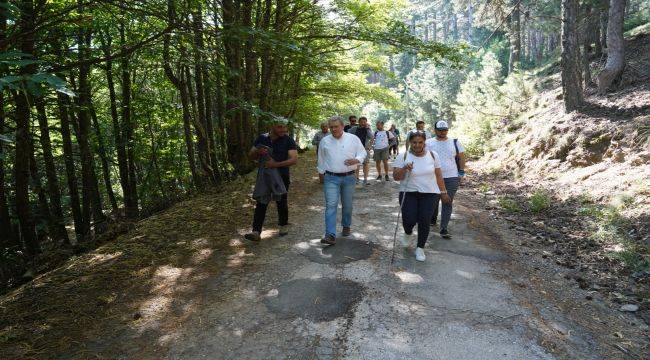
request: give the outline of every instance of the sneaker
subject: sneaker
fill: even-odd
[[[363,185],[366,186],[370,184],[368,182],[367,179],[364,179],[363,181]]]
[[[376,180],[381,181],[382,180],[382,176],[380,175],[378,175],[376,179]]]
[[[413,242],[413,238],[414,240],[415,236],[413,233],[411,234],[402,233],[400,237],[400,243],[402,246],[403,247],[409,247]]]
[[[287,225],[281,225],[279,229],[279,236],[285,236],[289,234],[289,226]]]
[[[433,219],[432,219],[430,223],[431,226],[437,226],[437,220]]]
[[[256,242],[261,240],[260,234],[261,233],[257,231],[253,231],[244,235],[244,238],[250,241],[256,241]]]
[[[390,176],[386,174],[385,177],[385,181],[390,181],[389,177]]]
[[[447,239],[451,239],[451,234],[446,230],[448,229],[441,229],[440,232],[440,236],[443,238]]]
[[[417,247],[415,251],[415,256],[417,261],[425,261],[426,257],[424,252],[422,248],[418,247]]]
[[[350,227],[343,227],[342,232],[342,236],[349,236],[351,233],[351,231]]]
[[[334,236],[330,234],[326,234],[321,240],[321,243],[329,245],[334,245],[336,242],[336,240]]]
[[[356,179],[356,185],[359,185],[360,183],[360,179]]]

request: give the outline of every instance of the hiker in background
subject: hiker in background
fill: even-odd
[[[355,172],[358,165],[362,163],[367,155],[365,148],[357,136],[347,133],[343,131],[344,126],[341,118],[336,116],[331,118],[328,123],[330,128],[331,135],[322,139],[318,155],[318,165],[319,179],[323,186],[326,204],[325,217],[325,234],[321,241],[322,243],[332,245],[336,244],[336,225],[337,211],[339,199],[342,205],[342,212],[341,223],[343,228],[342,236],[350,236],[353,205],[353,197],[355,189]]]
[[[275,199],[277,206],[279,226],[279,235],[284,236],[288,234],[288,191],[290,183],[290,176],[289,167],[297,164],[297,146],[294,140],[288,134],[287,120],[282,118],[276,118],[269,132],[261,135],[256,139],[253,146],[249,152],[249,158],[259,162],[258,177],[254,192],[254,197],[257,201],[254,213],[252,228],[252,232],[245,235],[246,240],[259,241],[269,202]],[[278,184],[277,178],[273,173],[277,171],[282,184]],[[281,189],[283,184],[285,190],[281,196],[277,196]]]
[[[369,152],[372,146],[373,134],[371,130],[366,117],[363,116],[359,118],[359,124],[350,128],[347,132],[356,135],[360,140],[367,152],[367,155],[362,165],[364,178],[363,185],[368,185],[369,163],[370,159]],[[357,167],[356,172],[357,185],[359,182],[359,173],[362,167]]]
[[[349,122],[347,126],[346,124],[343,130],[345,131],[343,132],[348,132],[350,128],[357,125],[357,117],[354,115],[350,115],[348,119]]]
[[[312,146],[313,144],[316,148],[316,153],[318,153],[318,148],[319,144],[323,137],[329,135],[328,127],[327,122],[322,122],[320,125],[321,131],[317,132],[314,136],[312,140]]]
[[[443,202],[450,201],[447,195],[445,186],[440,167],[441,167],[439,156],[434,152],[426,150],[425,145],[425,135],[421,132],[414,132],[409,137],[411,151],[397,158],[394,164],[393,176],[396,181],[400,181],[399,200],[401,208],[403,226],[404,232],[401,238],[401,244],[405,247],[409,246],[414,238],[413,229],[418,224],[417,246],[415,251],[416,261],[425,261],[424,249],[430,230],[430,221],[433,210],[433,205],[442,198]]]
[[[443,202],[441,209],[440,234],[442,237],[447,239],[451,238],[448,227],[452,212],[453,198],[465,174],[465,159],[464,148],[457,139],[449,139],[447,136],[449,127],[446,121],[441,120],[436,123],[435,128],[435,138],[426,140],[426,146],[428,150],[436,152],[440,157],[442,173],[444,181],[450,200],[447,204]],[[432,225],[436,225],[439,204],[435,201],[434,210],[431,220]]]
[[[376,126],[376,130],[374,133],[374,149],[373,158],[376,164],[378,175],[377,180],[382,181],[382,172],[381,165],[383,162],[384,168],[384,173],[385,181],[389,181],[388,168],[388,159],[389,143],[391,139],[395,137],[392,133],[384,129],[384,125],[383,121],[377,121]]]
[[[416,122],[416,129],[410,130],[407,135],[407,139],[410,138],[411,134],[415,132],[423,132],[425,135],[427,140],[428,139],[433,138],[430,132],[426,130],[425,129],[425,122],[421,120],[420,120]],[[409,147],[409,141],[405,141],[405,150],[408,151]]]
[[[399,147],[400,133],[398,129],[396,128],[395,124],[392,124],[389,130],[389,131],[393,133],[394,137],[393,139],[389,141],[389,158],[391,155],[393,159],[395,159],[399,153]]]

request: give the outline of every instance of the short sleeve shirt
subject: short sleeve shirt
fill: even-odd
[[[387,148],[389,145],[389,140],[395,137],[394,136],[390,131],[382,130],[376,130],[374,136],[374,149],[378,150]]]
[[[275,162],[281,162],[290,159],[288,154],[289,150],[297,150],[297,146],[293,138],[287,135],[283,136],[279,138],[274,141],[271,140],[270,135],[267,133],[261,135],[255,140],[254,145],[256,147],[260,145],[264,145],[269,147],[272,149],[271,156]],[[281,175],[289,177],[289,167],[281,167],[277,169]]]
[[[441,141],[436,138],[426,140],[426,148],[430,151],[434,151],[439,154],[441,163],[441,170],[443,178],[451,178],[459,176],[456,161],[456,150],[453,139],[447,137],[447,140]],[[464,148],[458,139],[455,144],[458,146],[458,153],[464,152]]]
[[[400,184],[400,191],[409,192],[432,193],[440,193],[440,190],[437,184],[435,172],[435,168],[440,168],[439,156],[434,152],[425,151],[427,152],[422,156],[417,156],[409,152],[405,156],[400,154],[395,160],[394,167],[401,168],[407,164],[413,162],[413,168],[408,178],[401,181]]]

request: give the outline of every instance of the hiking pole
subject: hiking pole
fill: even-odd
[[[391,258],[389,267],[389,271],[392,271],[392,267],[394,262],[395,251],[396,237],[399,225],[399,222],[404,202],[405,202],[406,197],[406,193],[404,190],[404,196],[401,201],[397,217],[394,233],[393,240],[393,244]],[[410,179],[411,171],[408,171],[405,178],[403,187],[405,190],[407,186]],[[402,187],[401,183],[399,187]],[[399,193],[398,195],[398,200],[399,198]]]

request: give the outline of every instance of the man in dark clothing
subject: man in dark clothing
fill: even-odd
[[[363,116],[359,118],[359,124],[357,127],[356,125],[349,128],[347,132],[356,135],[360,140],[362,144],[368,153],[372,147],[373,143],[373,135],[372,131],[369,126],[366,117]],[[363,184],[368,186],[369,160],[369,156],[368,154],[362,164],[364,177]],[[359,174],[361,167],[357,167],[356,172],[357,185],[359,182]]]
[[[344,132],[348,132],[348,130],[352,127],[358,126],[357,125],[357,117],[354,115],[350,115],[349,118],[349,124],[344,126]]]
[[[269,132],[261,135],[256,139],[253,146],[249,152],[249,158],[256,160],[264,159],[262,166],[266,168],[277,168],[287,191],[289,190],[290,180],[290,176],[289,167],[295,165],[297,161],[297,146],[295,142],[291,137],[287,135],[288,131],[286,119],[276,119]],[[252,232],[245,235],[246,240],[259,241],[268,205],[258,201],[255,209],[252,228]],[[287,194],[285,193],[277,203],[279,226],[280,226],[279,235],[283,236],[288,234],[288,207]]]

